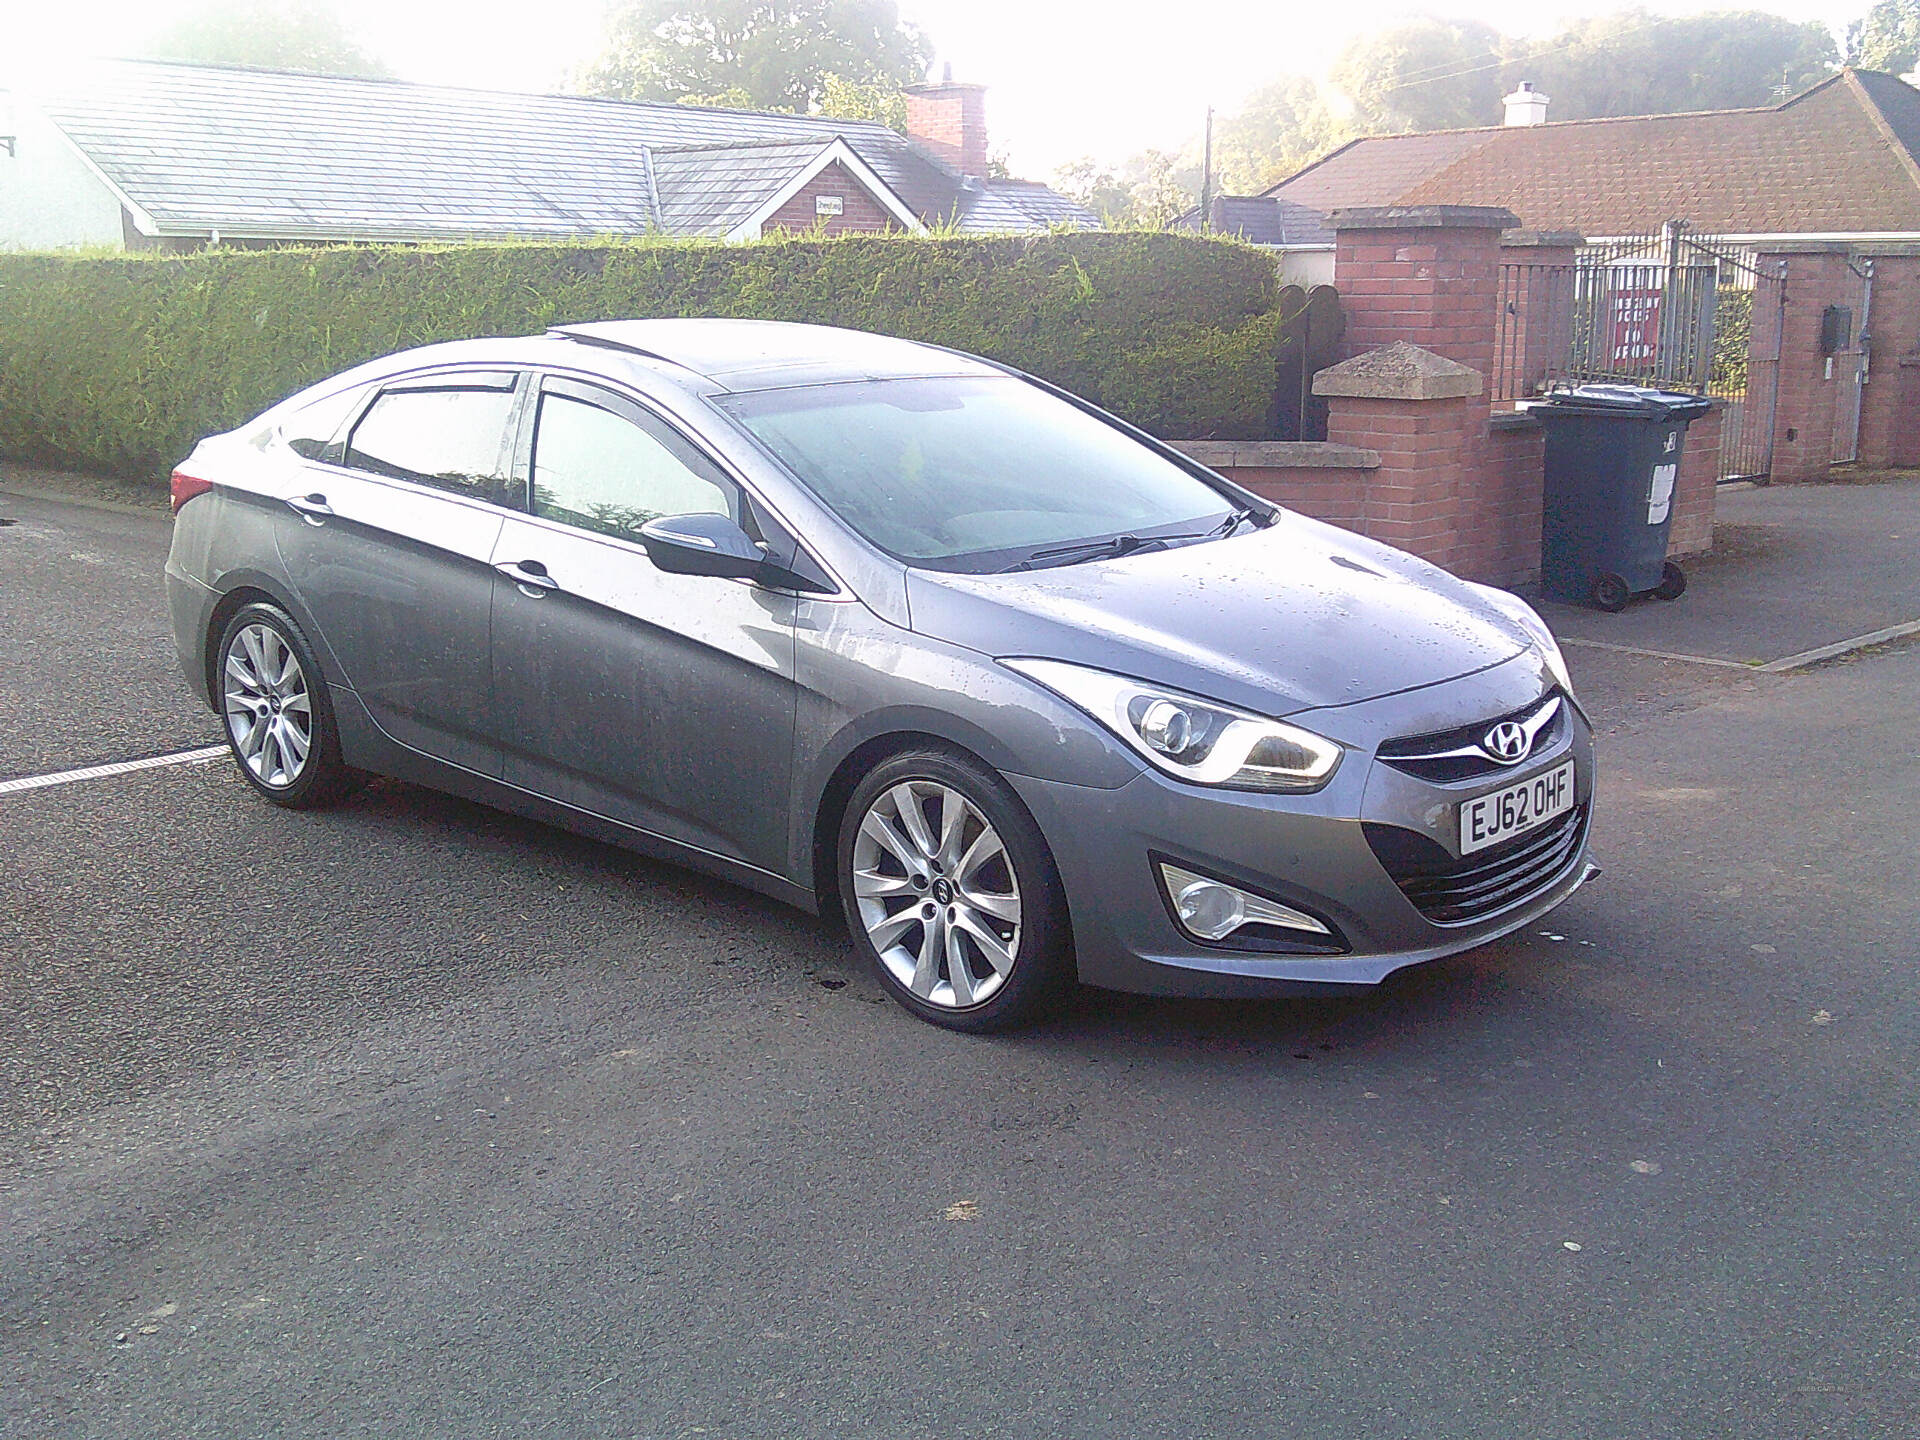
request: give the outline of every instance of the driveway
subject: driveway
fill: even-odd
[[[1920,648],[1892,649],[1782,675],[1588,648],[1571,653],[1603,750],[1596,846],[1607,872],[1541,927],[1350,1000],[1237,1005],[1086,995],[1043,1030],[986,1041],[929,1029],[890,1005],[825,925],[721,884],[410,787],[385,782],[322,816],[267,808],[220,764],[186,764],[0,797],[0,1433],[41,1436],[1139,1436],[1886,1437],[1908,1433],[1920,1402],[1920,1002],[1920,757]],[[185,698],[154,603],[165,521],[1,497],[0,653],[37,658],[4,674],[9,772],[205,745],[214,728]],[[108,585],[75,552],[114,557]]]
[[[1879,476],[1873,483],[1735,487],[1718,495],[1713,553],[1684,562],[1690,585],[1682,602],[1667,604],[1647,597],[1614,615],[1583,607],[1541,605],[1557,633],[1576,647],[1626,646],[1752,665],[1787,665],[1841,643],[1893,629],[1920,630],[1920,473]]]

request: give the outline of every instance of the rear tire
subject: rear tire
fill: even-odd
[[[901,1006],[930,1023],[962,1032],[985,1033],[1028,1023],[1052,1010],[1073,987],[1068,913],[1056,867],[1038,827],[1006,782],[988,767],[959,752],[923,748],[884,759],[857,784],[844,811],[836,853],[838,888],[853,946]]]
[[[1590,599],[1597,608],[1613,614],[1625,609],[1633,595],[1624,578],[1615,573],[1607,572],[1599,575],[1593,581],[1590,592]]]
[[[1663,601],[1670,601],[1678,598],[1685,593],[1688,584],[1686,575],[1680,566],[1671,561],[1663,563],[1662,580],[1652,593],[1657,598]]]
[[[267,603],[251,603],[238,610],[222,631],[216,651],[214,696],[227,741],[242,776],[256,792],[273,803],[292,809],[316,808],[336,802],[357,787],[364,777],[344,764],[325,678],[299,626],[285,610]]]

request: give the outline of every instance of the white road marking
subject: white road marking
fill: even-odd
[[[0,795],[4,795],[157,768],[208,762],[231,754],[227,746],[222,745],[129,761],[106,764],[37,776],[0,781]]]

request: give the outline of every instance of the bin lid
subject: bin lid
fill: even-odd
[[[1647,387],[1616,384],[1587,384],[1544,396],[1544,409],[1634,415],[1651,419],[1691,420],[1711,409],[1711,402],[1705,397]]]

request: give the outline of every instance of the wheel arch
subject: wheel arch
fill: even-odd
[[[894,723],[860,737],[847,737],[826,779],[818,786],[814,804],[807,813],[811,821],[809,872],[819,913],[826,917],[842,917],[837,870],[837,854],[845,808],[860,780],[874,767],[894,755],[918,749],[943,751],[985,768],[1003,779],[1020,770],[1005,763],[1006,747],[984,734],[977,743],[969,743],[971,727],[955,723],[954,717],[915,715],[894,717]],[[1051,860],[1052,843],[1014,785],[1006,785],[1008,795],[1033,824]]]
[[[233,615],[249,603],[267,603],[286,612],[294,621],[321,664],[329,686],[344,683],[339,663],[305,609],[273,577],[256,571],[240,571],[223,576],[218,599],[210,611],[201,647],[203,673],[212,707],[218,710],[217,652],[220,637]]]

